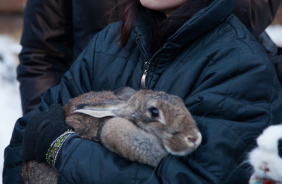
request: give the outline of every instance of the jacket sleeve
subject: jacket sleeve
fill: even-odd
[[[22,104],[22,108],[24,114],[31,110],[40,103],[41,95],[48,89],[58,84],[63,75],[72,63],[72,5],[71,1],[67,0],[49,1],[51,0],[28,0],[24,14],[24,23],[22,36],[21,40],[22,50],[19,55],[20,63],[17,70],[17,77],[20,83],[20,89]]]
[[[237,4],[237,8],[235,9],[234,13],[245,25],[255,36],[259,36],[272,22],[274,19],[279,6],[281,0],[236,0]]]

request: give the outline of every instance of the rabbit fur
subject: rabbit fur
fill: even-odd
[[[101,142],[106,148],[115,153],[130,160],[156,167],[161,160],[163,158],[169,154],[183,156],[192,152],[201,144],[202,137],[191,115],[180,98],[163,92],[159,92],[148,90],[142,90],[136,91],[129,87],[125,87],[114,91],[90,92],[70,100],[64,108],[66,117],[66,123],[72,126],[78,135],[85,139]],[[53,180],[42,182],[41,183],[56,183],[57,174],[53,168],[43,163],[36,163],[34,160],[24,164],[22,175],[26,183],[32,183],[32,179],[36,183],[40,183],[37,174],[47,181],[52,176]],[[47,170],[44,172],[39,172],[42,170]]]
[[[257,139],[257,147],[249,153],[249,162],[253,168],[255,173],[251,176],[250,183],[255,183],[251,181],[264,180],[268,180],[273,181],[268,183],[282,184],[282,125],[273,125],[266,128],[263,132]]]

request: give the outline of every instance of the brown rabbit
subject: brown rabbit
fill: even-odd
[[[70,100],[64,108],[66,116],[66,123],[74,127],[76,133],[82,138],[100,142],[108,149],[130,160],[150,165],[154,167],[157,166],[161,159],[169,154],[183,156],[192,152],[200,145],[202,137],[191,115],[180,98],[163,92],[157,92],[149,90],[144,90],[136,91],[131,88],[126,87],[112,92],[108,91],[98,92],[90,92]],[[56,183],[57,179],[56,171],[46,164],[31,161],[25,164],[22,171],[22,175],[25,183]]]

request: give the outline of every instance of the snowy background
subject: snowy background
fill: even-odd
[[[9,143],[14,125],[16,121],[21,115],[21,108],[19,91],[19,87],[18,83],[16,79],[16,69],[18,62],[18,54],[21,48],[18,42],[12,38],[6,35],[0,35],[0,123],[1,127],[0,132],[0,169],[1,173],[0,177],[0,181],[2,181],[2,169],[4,157],[4,149]],[[268,33],[277,45],[280,45],[282,48],[282,25],[277,25],[273,26],[270,26],[267,30]]]
[[[1,173],[0,178],[0,182],[2,182],[2,170],[4,155],[4,149],[8,144],[10,140],[13,128],[16,121],[21,115],[21,108],[19,92],[18,87],[18,83],[16,79],[16,67],[18,63],[18,58],[17,54],[18,54],[21,48],[19,44],[12,38],[8,36],[4,35],[0,35],[0,126],[1,124],[0,133],[0,169]]]

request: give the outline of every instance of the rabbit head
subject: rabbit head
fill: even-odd
[[[282,125],[273,125],[275,126],[271,126],[264,130],[262,134],[257,138],[257,145],[258,145],[255,149],[250,152],[249,157],[249,161],[253,168],[254,168],[254,172],[253,176],[257,178],[261,178],[273,180],[277,182],[282,182],[282,174],[281,170],[282,166]]]
[[[190,113],[180,98],[176,96],[170,95],[164,92],[157,92],[149,90],[141,90],[132,92],[131,95],[127,94],[125,99],[119,100],[112,100],[96,103],[81,104],[77,106],[75,112],[87,114],[91,116],[100,118],[108,116],[119,117],[127,119],[141,129],[156,136],[168,153],[175,155],[182,156],[187,154],[195,150],[200,145],[202,137]],[[119,97],[124,95],[115,94]]]

